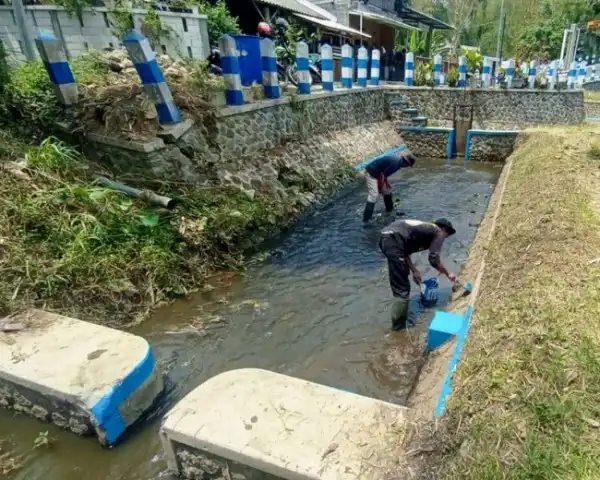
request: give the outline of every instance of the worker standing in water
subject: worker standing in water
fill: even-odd
[[[401,219],[393,222],[382,230],[379,245],[388,262],[389,281],[394,298],[391,317],[393,330],[397,331],[405,328],[408,319],[409,301],[411,287],[409,277],[411,272],[417,285],[422,283],[422,276],[411,260],[411,254],[429,249],[429,262],[432,267],[445,276],[456,286],[459,282],[457,276],[447,270],[441,259],[441,250],[445,240],[456,232],[451,222],[445,218],[441,218],[432,223],[418,220]]]
[[[415,166],[416,158],[410,151],[406,150],[400,153],[385,155],[375,160],[366,166],[365,171],[365,176],[368,193],[367,202],[364,211],[363,218],[363,222],[368,222],[372,217],[377,199],[382,195],[387,212],[392,212],[394,208],[391,186],[389,183],[388,178],[402,168]]]

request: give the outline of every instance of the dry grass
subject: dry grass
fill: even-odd
[[[428,467],[427,476],[437,478],[494,479],[600,479],[600,357],[600,263],[595,261],[600,255],[600,223],[598,195],[600,180],[599,165],[586,154],[599,135],[591,126],[564,129],[540,129],[514,154],[512,172],[507,185],[502,210],[486,258],[486,268],[470,336],[455,378],[454,392],[438,433],[438,447],[423,461]]]
[[[587,101],[600,101],[600,91],[585,91],[584,94],[584,99]]]

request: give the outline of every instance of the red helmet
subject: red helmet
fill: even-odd
[[[268,23],[264,22],[260,22],[258,25],[258,33],[259,35],[264,37],[269,36],[272,34],[272,29],[270,25]]]

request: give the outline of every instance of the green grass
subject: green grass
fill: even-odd
[[[31,306],[43,307],[89,320],[120,326],[144,314],[155,304],[179,296],[202,285],[207,275],[216,268],[242,267],[244,249],[257,246],[263,237],[287,222],[297,211],[293,201],[284,204],[274,197],[258,192],[253,200],[238,190],[218,187],[197,188],[164,186],[156,191],[181,199],[181,205],[173,212],[153,209],[143,202],[131,199],[95,184],[94,168],[75,150],[53,138],[47,138],[39,147],[25,147],[14,142],[11,156],[0,156],[4,161],[24,158],[26,166],[20,170],[13,167],[0,169],[0,315]]]
[[[600,219],[597,208],[599,182],[595,181],[598,166],[589,162],[587,153],[596,136],[580,128],[537,133],[513,155],[514,161],[497,227],[486,258],[486,270],[477,302],[473,326],[455,381],[454,392],[442,424],[444,449],[438,450],[429,463],[437,478],[468,479],[600,479],[600,287],[600,266],[592,261],[600,255]]]

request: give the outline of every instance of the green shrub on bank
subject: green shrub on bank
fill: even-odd
[[[9,154],[0,157],[4,161],[25,158],[25,168],[16,168],[14,164],[0,170],[0,315],[22,307],[41,306],[85,319],[120,326],[157,303],[201,286],[207,273],[216,267],[241,265],[242,249],[256,244],[267,231],[274,230],[288,212],[278,201],[257,195],[253,200],[240,191],[215,187],[178,189],[165,188],[160,192],[181,199],[181,205],[173,212],[150,207],[141,200],[135,200],[96,184],[89,165],[76,150],[53,138],[48,138],[38,147],[25,149],[21,143]]]

